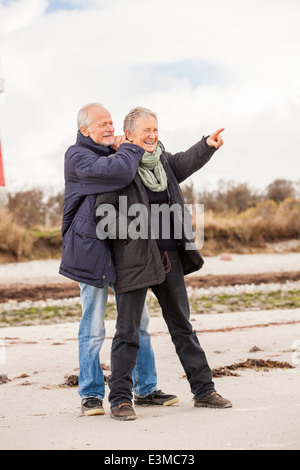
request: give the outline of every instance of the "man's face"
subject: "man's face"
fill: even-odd
[[[147,152],[151,153],[155,150],[159,136],[158,129],[158,124],[156,118],[152,117],[141,117],[137,120],[135,128],[133,132],[126,131],[126,137],[133,143],[140,146]]]
[[[110,113],[104,108],[97,106],[95,106],[88,109],[89,123],[88,127],[82,126],[80,130],[84,136],[88,136],[92,138],[92,140],[98,144],[105,146],[111,146],[114,142],[114,131],[115,131]]]

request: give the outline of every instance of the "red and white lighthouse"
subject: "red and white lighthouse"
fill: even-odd
[[[1,141],[1,134],[0,136],[0,186],[5,186],[5,182],[3,164],[2,152]],[[4,93],[4,80],[0,78],[0,94]]]

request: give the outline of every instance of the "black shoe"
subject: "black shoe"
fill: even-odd
[[[86,398],[82,399],[82,404],[81,408],[82,412],[85,416],[104,415],[105,413],[103,406],[102,400],[95,397],[88,397],[90,398]]]
[[[131,404],[129,403],[121,403],[111,408],[111,417],[114,419],[124,421],[134,420],[137,418],[133,408]]]
[[[199,407],[220,408],[230,408],[232,407],[232,403],[228,400],[224,398],[216,392],[212,392],[212,393],[200,399],[196,397],[195,399],[194,406]]]
[[[157,406],[169,406],[178,402],[179,401],[178,397],[174,395],[166,394],[159,390],[155,391],[151,394],[143,398],[142,398],[135,396],[134,402],[136,405]]]

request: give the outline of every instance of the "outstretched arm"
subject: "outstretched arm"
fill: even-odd
[[[208,162],[217,149],[223,145],[223,140],[221,134],[225,128],[222,128],[207,137],[203,137],[199,142],[186,151],[177,153],[174,155],[167,153],[165,154],[172,169],[179,183],[183,182],[187,178],[200,169]]]

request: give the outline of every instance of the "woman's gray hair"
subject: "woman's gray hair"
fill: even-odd
[[[123,128],[124,134],[127,129],[130,133],[134,132],[134,130],[136,126],[137,120],[141,117],[154,117],[157,121],[157,115],[149,109],[141,107],[137,107],[135,108],[134,108],[125,116],[123,126]]]
[[[77,118],[77,125],[79,130],[81,126],[88,127],[90,123],[89,118],[88,112],[90,108],[95,107],[99,107],[103,108],[104,106],[100,103],[96,102],[94,103],[90,103],[82,107],[78,113]]]

